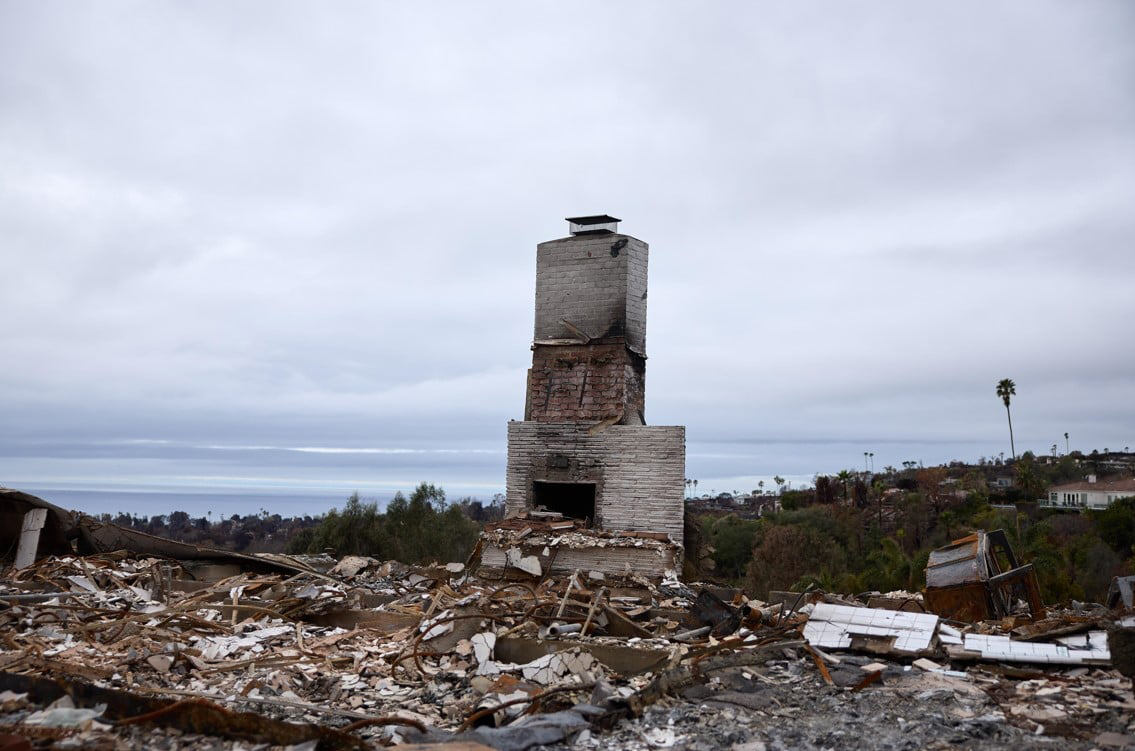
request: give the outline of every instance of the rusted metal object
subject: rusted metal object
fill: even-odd
[[[1117,626],[1109,629],[1108,635],[1108,646],[1113,666],[1122,674],[1130,678],[1135,677],[1135,628]]]
[[[739,628],[742,618],[742,612],[728,604],[715,594],[704,587],[699,593],[690,613],[703,625],[712,627],[712,635],[719,638],[733,633]]]
[[[1003,529],[989,532],[979,531],[931,552],[926,569],[927,584],[924,594],[927,609],[945,618],[973,622],[1004,617],[1012,614],[1016,599],[1025,600],[1032,618],[1044,617],[1044,606],[1035,572],[1031,564],[1019,565]]]

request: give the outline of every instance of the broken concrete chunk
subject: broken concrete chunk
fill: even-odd
[[[551,685],[559,682],[569,675],[580,676],[588,674],[596,665],[596,659],[586,652],[571,650],[546,655],[522,666],[521,671],[524,678],[542,685]]]
[[[351,578],[368,568],[371,564],[378,565],[378,561],[370,557],[349,555],[338,562],[328,573],[333,576],[341,576],[347,578]]]
[[[470,639],[472,646],[474,658],[479,663],[484,663],[488,661],[492,658],[496,643],[497,636],[491,632],[481,632],[473,635]]]
[[[938,671],[942,670],[942,666],[929,659],[924,658],[920,658],[913,661],[912,665],[924,671]]]
[[[505,552],[507,565],[535,576],[541,576],[542,569],[539,560],[536,556],[524,556],[522,552],[519,548],[511,548]]]
[[[470,678],[470,686],[479,694],[485,694],[491,690],[494,682],[492,678],[486,676],[478,675]]]

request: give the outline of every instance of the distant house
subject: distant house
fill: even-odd
[[[1116,499],[1135,496],[1135,478],[1098,482],[1095,475],[1089,475],[1085,481],[1062,484],[1050,487],[1044,506],[1058,508],[1075,508],[1098,509],[1108,508]]]

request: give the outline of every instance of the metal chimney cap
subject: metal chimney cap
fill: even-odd
[[[620,219],[607,215],[590,215],[592,216],[571,217],[565,218],[569,223],[569,228],[572,235],[616,233]]]

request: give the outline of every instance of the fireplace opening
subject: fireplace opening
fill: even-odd
[[[585,519],[592,523],[595,518],[595,505],[596,483],[567,483],[535,481],[532,501],[534,507],[543,506],[549,511],[561,513],[565,518]]]

